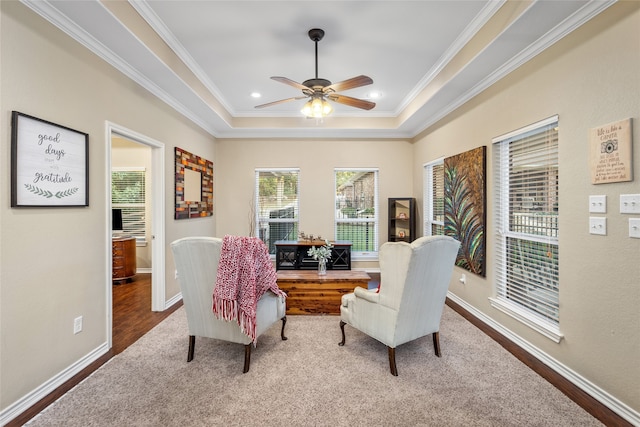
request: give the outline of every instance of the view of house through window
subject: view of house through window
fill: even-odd
[[[444,235],[444,161],[440,159],[425,165],[424,170],[424,227],[423,231],[425,236],[432,235]]]
[[[347,240],[352,242],[352,255],[357,256],[375,255],[378,249],[378,171],[373,169],[335,169],[335,236],[336,240]]]
[[[145,212],[146,206],[145,175],[145,168],[114,168],[112,171],[112,180],[111,184],[112,192],[112,207],[117,208],[122,210],[123,227],[123,234],[135,237],[137,241],[146,241],[146,216]]]
[[[275,242],[279,240],[297,240],[299,227],[299,169],[260,169],[256,171],[255,190],[256,198],[255,202],[256,216],[255,232],[257,236],[267,244],[270,254],[275,254]]]
[[[554,117],[494,140],[495,194],[497,289],[497,299],[504,304],[509,304],[511,309],[523,310],[529,318],[539,319],[537,323],[557,326],[559,322],[559,304],[558,189],[558,117]]]

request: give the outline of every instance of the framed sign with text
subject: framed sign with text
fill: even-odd
[[[89,202],[88,185],[88,134],[81,132],[18,112],[12,111],[11,155],[11,207],[55,207],[88,206]]]
[[[590,160],[591,182],[593,184],[624,182],[633,180],[632,145],[631,119],[625,119],[590,129]]]

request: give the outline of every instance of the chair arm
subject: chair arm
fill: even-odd
[[[357,298],[361,298],[370,302],[375,303],[379,303],[379,298],[380,294],[374,291],[371,291],[358,286],[354,289],[354,293]]]

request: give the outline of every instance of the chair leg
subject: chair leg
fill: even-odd
[[[342,336],[342,340],[339,344],[339,346],[344,346],[345,342],[345,336],[344,327],[346,323],[344,321],[340,321],[340,325]]]
[[[189,338],[188,355],[187,362],[191,362],[192,361],[194,356],[195,340],[195,336],[191,335],[190,334]]]
[[[439,332],[435,332],[431,335],[433,336],[433,341],[435,353],[437,357],[441,357],[440,347],[439,338]]]
[[[391,374],[394,376],[398,376],[398,375],[395,358],[395,348],[389,347],[388,348],[388,352],[390,368]]]
[[[250,367],[250,363],[251,349],[252,343],[250,343],[245,345],[245,353],[244,366],[243,373],[247,373],[248,372]]]
[[[288,339],[284,334],[284,333],[286,322],[287,320],[285,315],[281,320],[282,320],[281,338],[282,340],[286,340]]]

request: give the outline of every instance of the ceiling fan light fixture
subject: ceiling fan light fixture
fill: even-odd
[[[338,92],[372,84],[373,80],[369,77],[364,75],[357,76],[337,83],[333,83],[329,80],[318,77],[318,42],[324,37],[324,30],[315,28],[308,31],[309,38],[315,43],[315,78],[306,80],[301,84],[288,78],[279,76],[272,76],[271,79],[288,85],[296,88],[302,91],[302,96],[288,98],[255,106],[255,108],[263,108],[301,99],[308,98],[301,111],[307,118],[322,118],[331,114],[333,108],[326,98],[334,102],[352,107],[369,110],[375,107],[375,103],[367,100],[355,98],[339,94]]]
[[[322,97],[313,97],[312,99],[305,103],[301,111],[306,117],[311,118],[322,118],[326,117],[332,113],[333,109],[330,103]]]

